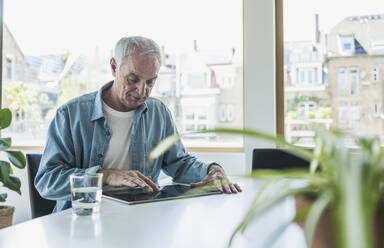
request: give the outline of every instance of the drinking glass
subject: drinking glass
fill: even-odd
[[[102,173],[75,173],[70,176],[71,195],[72,209],[73,214],[77,216],[83,216],[97,214],[100,210],[100,205],[102,193]]]

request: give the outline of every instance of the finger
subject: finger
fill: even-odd
[[[234,185],[238,192],[242,192],[242,190],[240,186],[236,184],[234,184]]]
[[[235,194],[239,192],[237,191],[236,187],[232,184],[229,185],[232,192],[232,193],[236,193]]]
[[[160,189],[158,187],[151,179],[144,175],[140,172],[138,170],[137,175],[140,179],[141,179],[153,189],[151,190],[160,191]]]
[[[219,180],[214,180],[213,182],[215,186],[217,189],[218,190],[221,192],[224,192],[224,190]]]
[[[223,185],[224,191],[225,193],[229,194],[233,193],[232,192],[228,184],[224,184],[226,185]]]
[[[153,189],[147,184],[142,180],[139,178],[134,178],[136,179],[131,180],[135,183],[140,187],[144,189],[145,191],[149,192],[153,192]]]
[[[113,185],[116,186],[122,186],[131,187],[133,188],[138,186],[134,181],[133,183],[132,178],[123,178],[116,181],[115,182],[117,183]]]

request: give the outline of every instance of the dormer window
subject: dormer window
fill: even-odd
[[[346,54],[353,54],[355,51],[355,44],[354,40],[355,40],[353,35],[341,35],[339,36],[340,42],[340,47],[341,53]]]

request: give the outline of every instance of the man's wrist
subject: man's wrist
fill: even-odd
[[[221,168],[223,167],[218,164],[214,162],[215,163],[211,163],[208,167],[207,170],[207,174],[208,174],[210,170],[216,166]]]

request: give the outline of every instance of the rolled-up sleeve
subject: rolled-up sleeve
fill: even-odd
[[[44,152],[41,160],[39,169],[35,178],[34,185],[42,197],[51,200],[70,200],[70,188],[69,175],[77,172],[96,173],[100,168],[100,166],[96,166],[85,169],[79,168],[82,166],[76,164],[73,140],[72,138],[69,114],[65,107],[57,110],[56,115],[49,127],[48,132],[48,136]]]

